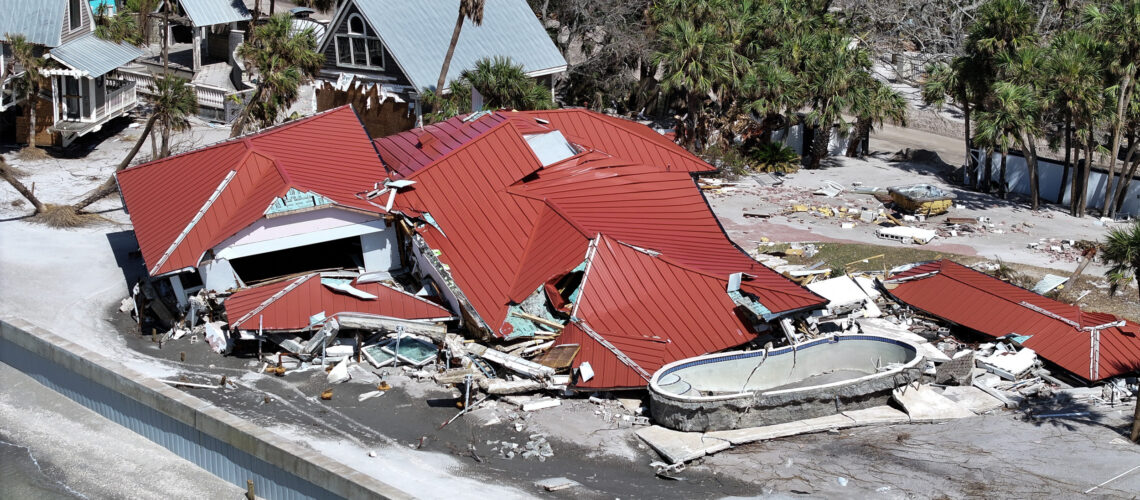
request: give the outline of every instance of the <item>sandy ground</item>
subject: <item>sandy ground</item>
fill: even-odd
[[[1114,414],[1091,421],[1073,420],[1058,426],[1022,422],[1016,412],[942,425],[908,425],[790,438],[736,449],[692,464],[679,482],[655,478],[647,464],[659,458],[634,437],[630,413],[613,402],[600,405],[581,399],[566,399],[562,406],[527,415],[499,401],[440,430],[439,426],[456,413],[453,390],[415,380],[400,370],[354,370],[354,381],[336,387],[334,400],[324,403],[315,397],[325,385],[323,372],[312,370],[279,378],[260,375],[250,357],[220,357],[185,339],[159,347],[136,334],[129,318],[116,309],[140,263],[128,253],[137,247],[118,198],[109,198],[95,207],[108,220],[83,230],[54,230],[22,219],[29,211],[6,184],[0,189],[0,314],[19,316],[152,376],[184,375],[195,381],[215,381],[225,374],[234,383],[224,390],[187,390],[232,412],[395,485],[423,496],[518,497],[540,494],[533,481],[563,475],[584,484],[553,496],[611,498],[786,496],[803,492],[822,497],[879,496],[1017,497],[1028,491],[1023,484],[1042,484],[1039,491],[1061,497],[1072,496],[1140,462],[1135,446],[1118,444],[1125,417]],[[766,220],[743,217],[743,211],[782,210],[795,199],[821,204],[811,193],[824,178],[844,184],[887,185],[921,180],[946,185],[940,171],[921,165],[839,159],[827,169],[791,175],[782,188],[746,187],[730,194],[710,195],[710,202],[733,238],[747,249],[763,237],[785,241],[861,241],[879,243],[868,225],[844,230],[832,219],[776,216]],[[1073,219],[1054,211],[1032,214],[1016,205],[962,191],[963,214],[986,214],[998,228],[1024,227],[1025,231],[935,241],[949,252],[970,253],[1070,270],[1075,263],[1055,263],[1026,246],[1040,238],[1099,238],[1105,230],[1090,219]],[[25,178],[47,202],[72,202],[107,176],[131,143],[132,128],[124,128],[67,156],[32,163],[10,160],[29,174]],[[545,461],[500,456],[505,442],[521,445],[545,434],[555,455]],[[225,138],[228,129],[199,125],[175,143],[204,145]],[[372,389],[381,374],[396,388],[383,396],[360,403],[356,396]],[[868,196],[847,194],[826,203],[864,205],[874,202]],[[1134,479],[1124,478],[1109,495],[1138,490]]]
[[[0,443],[0,480],[4,491],[0,496],[16,499],[49,498],[150,498],[154,499],[241,498],[245,490],[226,482],[156,444],[55,392],[6,364],[0,363]]]

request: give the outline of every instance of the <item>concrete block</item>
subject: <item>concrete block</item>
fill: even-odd
[[[695,432],[683,432],[671,430],[657,425],[639,429],[636,434],[670,463],[678,463],[690,461],[708,454],[714,453],[728,448],[732,445],[728,440],[710,437],[703,433]]]
[[[853,420],[857,426],[874,425],[884,425],[904,423],[908,423],[912,420],[906,413],[885,405],[865,409],[846,411],[842,414]]]
[[[855,426],[855,421],[841,414],[826,416],[766,426],[746,428],[706,433],[707,436],[725,440],[734,445],[739,445],[757,441],[844,428]]]
[[[916,387],[910,384],[893,391],[892,396],[905,410],[913,422],[935,422],[974,416],[973,412],[936,392],[926,384]]]
[[[952,386],[947,388],[943,391],[942,395],[956,402],[977,414],[984,413],[1005,407],[1005,403],[982,390],[976,387],[970,386]]]

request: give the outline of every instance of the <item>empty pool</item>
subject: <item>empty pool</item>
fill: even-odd
[[[842,335],[768,351],[732,352],[695,357],[668,364],[655,373],[649,384],[652,416],[661,425],[682,431],[713,431],[776,424],[886,404],[893,389],[917,378],[922,357],[914,345],[897,339],[870,335]]]

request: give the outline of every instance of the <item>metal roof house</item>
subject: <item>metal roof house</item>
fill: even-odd
[[[594,377],[575,382],[577,388],[614,389],[643,387],[654,370],[674,360],[742,345],[766,335],[783,338],[778,320],[820,307],[827,301],[752,259],[727,238],[692,176],[714,168],[643,125],[579,109],[546,111],[478,113],[375,140],[390,173],[401,181],[383,195],[409,226],[416,268],[429,274],[453,309],[463,316],[467,331],[503,339],[557,336],[556,345],[580,345],[574,367],[592,366]]]
[[[164,73],[164,63],[161,50],[163,36],[168,37],[169,70],[172,74],[189,80],[197,92],[201,116],[226,123],[235,116],[240,106],[229,97],[251,91],[243,73],[234,58],[233,52],[245,39],[244,25],[252,16],[242,1],[230,0],[178,0],[171,3],[170,26],[166,34],[161,32],[161,22],[152,23],[158,35],[146,49],[146,55],[139,59],[139,63],[123,71],[124,76],[138,83],[142,92],[151,93],[154,77]],[[166,5],[164,1],[157,6],[155,13],[162,14]]]
[[[326,56],[321,78],[336,82],[343,75],[350,75],[365,83],[381,85],[385,91],[396,94],[411,102],[417,102],[422,89],[434,89],[454,29],[459,0],[347,0],[341,4],[319,49]],[[567,63],[525,0],[487,0],[482,25],[476,26],[465,19],[446,80],[450,82],[481,59],[499,56],[509,57],[512,62],[521,65],[528,76],[552,82],[552,75],[566,71]]]
[[[40,90],[37,118],[38,140],[64,146],[79,137],[98,130],[108,121],[125,114],[138,104],[135,83],[121,78],[118,69],[141,55],[141,51],[127,44],[110,42],[95,36],[91,9],[87,2],[78,0],[49,0],[41,2],[26,2],[19,0],[0,0],[0,34],[23,34],[28,41],[41,47],[44,57],[52,61],[45,72],[51,83]],[[19,97],[11,93],[11,80],[23,72],[19,67],[9,72],[3,70],[13,63],[9,47],[0,39],[4,51],[0,61],[0,73],[11,75],[0,83],[0,112],[16,104]],[[19,136],[26,137],[26,132],[18,132]],[[26,130],[27,124],[17,127]]]

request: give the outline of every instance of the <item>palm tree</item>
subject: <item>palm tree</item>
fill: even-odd
[[[483,96],[485,109],[498,109],[503,108],[523,110],[550,109],[554,107],[550,90],[526,75],[521,65],[512,64],[509,58],[497,57],[491,59],[485,58],[477,61],[474,68],[462,72],[460,77]]]
[[[907,110],[907,103],[905,98],[880,81],[864,72],[861,82],[854,92],[849,112],[856,117],[854,132],[849,136],[846,156],[852,157],[865,155],[867,151],[860,152],[859,146],[869,135],[876,122],[881,127],[885,119],[905,127]]]
[[[664,70],[663,89],[668,92],[683,92],[688,112],[686,140],[686,146],[701,148],[707,143],[707,131],[704,126],[703,108],[705,98],[716,91],[732,77],[733,60],[739,57],[731,43],[721,37],[712,23],[697,27],[690,19],[675,18],[658,28],[661,48],[654,56],[654,63]]]
[[[327,13],[338,7],[339,1],[335,0],[298,0],[296,5],[312,8],[322,13]]]
[[[28,108],[29,124],[27,142],[29,151],[33,151],[36,147],[36,120],[38,99],[40,86],[45,82],[46,78],[43,72],[46,66],[45,59],[37,55],[37,46],[27,41],[24,35],[14,35],[8,34],[6,37],[15,63],[23,68],[23,75],[14,81],[14,87],[18,93],[23,95]]]
[[[1134,280],[1140,281],[1140,220],[1125,228],[1117,228],[1111,230],[1101,248],[1100,254],[1105,261],[1112,265],[1105,274],[1112,286],[1111,290],[1114,294],[1117,288]]]
[[[435,90],[437,92],[443,91],[450,65],[463,25],[465,19],[470,19],[475,26],[481,26],[484,14],[485,0],[460,0],[457,19],[446,55],[445,56]]]
[[[1095,128],[1092,124],[1104,105],[1101,67],[1096,60],[1093,51],[1096,41],[1085,31],[1073,30],[1061,34],[1054,40],[1049,53],[1046,72],[1048,83],[1045,98],[1048,106],[1054,109],[1062,123],[1065,156],[1058,200],[1063,199],[1065,184],[1071,181],[1070,214],[1076,217],[1079,203],[1077,196],[1078,181],[1075,171],[1069,181],[1070,171],[1074,162],[1072,155],[1075,138],[1080,145],[1082,138],[1073,136],[1079,131],[1086,131]],[[1076,151],[1079,158],[1081,149]]]
[[[116,168],[115,172],[125,169],[133,160],[157,124],[178,131],[186,130],[189,126],[187,118],[197,113],[198,103],[195,89],[186,79],[175,76],[157,77],[154,84],[154,95],[146,96],[152,108],[152,113],[133,147]],[[114,192],[118,188],[113,174],[109,179],[72,207],[77,213],[96,201]],[[162,146],[162,157],[170,155],[169,144],[164,140]]]
[[[148,97],[154,109],[153,117],[164,132],[181,132],[189,129],[190,125],[188,118],[195,115],[198,110],[198,102],[195,88],[191,85],[187,79],[175,76],[168,76],[155,79],[153,96]],[[164,133],[161,144],[160,157],[165,157],[170,155],[169,133]]]
[[[142,32],[139,28],[136,17],[131,15],[127,11],[120,12],[113,16],[105,15],[106,5],[100,5],[99,10],[99,14],[96,21],[96,35],[104,39],[115,42],[126,42],[132,45],[139,45],[142,41]]]
[[[1114,187],[1113,182],[1119,151],[1121,135],[1127,120],[1127,107],[1131,100],[1137,71],[1140,66],[1140,1],[1135,0],[1121,1],[1117,0],[1108,5],[1103,12],[1094,5],[1089,6],[1087,13],[1088,20],[1104,43],[1104,47],[1111,55],[1110,68],[1115,79],[1112,83],[1117,87],[1115,94],[1117,101],[1113,117],[1109,153],[1104,157],[1108,174],[1104,202],[1104,213],[1111,218],[1115,213],[1115,205],[1111,202],[1115,199],[1116,191],[1124,186]]]
[[[837,31],[816,36],[805,65],[805,78],[811,109],[807,116],[807,123],[815,131],[811,147],[809,168],[819,168],[821,160],[826,155],[832,126],[836,123],[840,124],[841,132],[845,132],[846,123],[841,118],[850,108],[858,82],[863,78],[871,65],[869,53],[863,49],[852,47],[851,39]]]
[[[290,37],[292,21],[288,12],[269,17],[267,22],[253,30],[256,35],[253,41],[247,41],[238,47],[237,54],[256,72],[257,84],[253,93],[233,125],[231,137],[241,136],[251,118],[260,129],[275,124],[280,114],[298,99],[300,85],[316,76],[325,56],[316,51],[316,38],[310,28]]]
[[[922,86],[922,96],[925,103],[941,109],[947,98],[954,99],[963,110],[966,159],[965,164],[970,186],[977,187],[977,169],[972,151],[973,149],[971,129],[971,103],[974,97],[970,77],[977,74],[971,66],[975,61],[971,58],[964,56],[960,56],[948,63],[935,64],[927,68],[927,77]]]
[[[1019,109],[1021,97],[1020,92],[1007,82],[1000,82],[995,88],[1000,87],[1003,91],[996,94],[994,108],[979,113],[977,126],[975,134],[975,140],[980,143],[994,148],[1000,152],[999,191],[1001,198],[1005,199],[1007,194],[1007,178],[1006,171],[1008,152],[1012,144],[1012,138],[1021,125],[1021,118]]]

